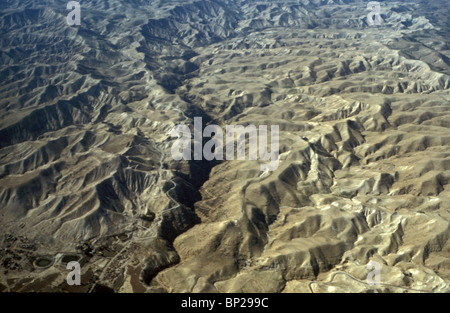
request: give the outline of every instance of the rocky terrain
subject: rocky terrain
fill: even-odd
[[[382,25],[373,27],[367,24],[367,1],[351,0],[246,1],[242,0],[175,1],[101,0],[81,1],[81,26],[67,26],[66,0],[8,0],[0,2],[0,275],[0,291],[7,292],[341,292],[450,292],[450,91],[449,10],[446,1],[381,1]],[[222,125],[279,125],[280,152],[278,168],[272,172],[260,172],[260,161],[176,161],[171,157],[172,131],[177,124],[193,125],[194,117],[202,117],[204,123]],[[75,259],[83,266],[81,286],[68,286],[66,264]],[[381,264],[380,285],[370,285],[366,281],[369,261]]]

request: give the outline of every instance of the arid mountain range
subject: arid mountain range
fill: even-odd
[[[450,26],[448,1],[380,1],[382,24],[376,27],[368,24],[367,0],[300,0],[296,1],[206,0],[167,1],[139,0],[82,0],[81,5],[81,25],[68,26],[66,0],[2,0],[0,10],[0,291],[31,292],[346,292],[450,292]],[[260,160],[175,161],[171,154],[173,128],[180,124],[192,127],[195,117],[201,117],[205,125],[279,125],[279,167],[273,172],[260,172]],[[68,286],[66,263],[78,259],[82,268],[81,286]],[[380,285],[367,284],[368,262],[376,262],[381,266]]]

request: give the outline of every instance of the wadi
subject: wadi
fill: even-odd
[[[207,125],[202,132],[203,126],[201,117],[194,117],[194,135],[193,139],[189,127],[185,125],[176,125],[171,132],[171,136],[177,138],[172,146],[171,153],[174,160],[178,161],[183,160],[188,161],[192,160],[192,138],[194,148],[193,159],[210,161],[215,160],[224,160],[224,146],[226,151],[226,160],[230,161],[235,159],[235,145],[237,152],[237,160],[246,160],[246,140],[248,137],[248,160],[257,160],[259,152],[259,158],[264,161],[271,160],[270,164],[260,164],[261,171],[271,171],[276,170],[278,166],[279,148],[279,125],[272,125],[270,129],[270,154],[268,151],[267,125],[260,125],[258,131],[255,125],[249,125],[245,127],[241,125],[227,125],[225,135],[226,140],[224,142],[224,133],[221,127],[217,125]],[[212,138],[203,145],[203,138]]]

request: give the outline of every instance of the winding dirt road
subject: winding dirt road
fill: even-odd
[[[160,218],[147,229],[142,226],[148,233],[143,236],[140,236],[136,238],[130,238],[123,248],[113,257],[109,261],[105,266],[101,272],[97,281],[91,287],[88,292],[91,293],[96,288],[98,282],[104,280],[106,274],[111,265],[126,251],[127,251],[131,244],[137,240],[149,239],[157,236],[157,229],[161,226],[162,219]],[[155,146],[158,151],[161,155],[159,163],[159,167],[157,171],[157,179],[158,181],[161,177],[163,180],[172,173],[169,169],[164,169],[164,165],[166,158],[166,154],[164,151],[164,147],[159,147],[165,144],[165,142],[157,144],[155,141]],[[168,198],[171,202],[175,204],[174,206],[165,209],[159,213],[160,217],[165,213],[179,208],[182,205],[175,199],[174,199],[170,193],[177,187],[177,183],[173,180],[173,176],[170,181],[174,186],[165,192],[165,193]],[[132,235],[138,226],[139,217],[137,216],[133,218],[132,224],[135,228],[131,231]],[[179,112],[185,119],[181,123],[185,123],[190,119],[179,109],[176,108],[172,110]]]
[[[405,290],[417,292],[420,292],[429,293],[433,291],[423,290],[421,290],[404,287],[397,286],[388,284],[380,283],[376,285],[371,285],[364,281],[358,279],[350,274],[340,271],[338,271],[333,273],[329,281],[327,282],[315,281],[309,282],[308,287],[311,293],[315,293],[312,287],[314,284],[327,283],[332,283],[334,279],[337,275],[344,275],[357,282],[365,285],[372,286],[382,286],[394,288],[399,288]]]

